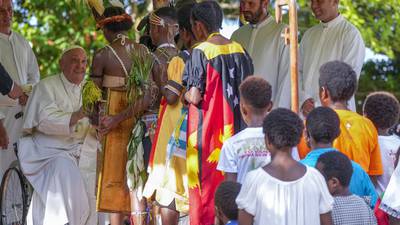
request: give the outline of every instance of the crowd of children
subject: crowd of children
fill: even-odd
[[[248,127],[225,142],[222,149],[218,169],[225,172],[225,182],[221,183],[215,194],[215,205],[218,224],[296,224],[306,225],[315,224],[353,225],[386,224],[400,224],[400,167],[396,167],[400,151],[400,138],[396,131],[400,113],[399,102],[394,95],[386,92],[375,92],[368,95],[364,102],[362,116],[347,109],[347,102],[354,94],[357,88],[356,74],[345,62],[333,61],[321,66],[319,79],[321,107],[317,107],[307,115],[304,128],[303,122],[298,115],[289,110],[280,108],[271,111],[272,103],[270,99],[271,87],[263,78],[250,77],[244,80],[239,89],[241,98],[240,106],[242,115]],[[302,138],[307,145],[306,156],[299,162],[293,158],[291,151],[295,150]],[[231,203],[235,197],[236,204]]]

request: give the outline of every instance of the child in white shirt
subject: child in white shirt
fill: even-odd
[[[271,162],[267,165],[250,172],[247,174],[241,190],[236,200],[239,210],[239,224],[244,225],[248,225],[252,224],[259,225],[331,225],[332,223],[331,212],[333,203],[333,199],[329,192],[324,178],[317,170],[311,167],[305,166],[293,159],[291,153],[292,148],[299,143],[304,126],[298,115],[287,109],[278,108],[272,111],[267,115],[263,123],[263,131],[265,135],[265,143],[271,154]]]
[[[233,181],[241,183],[243,182],[247,172],[256,169],[269,163],[270,161],[270,154],[265,145],[264,138],[264,134],[262,130],[262,126],[263,120],[272,107],[273,103],[271,101],[272,87],[266,80],[260,77],[250,76],[245,79],[241,84],[239,88],[240,96],[240,106],[242,117],[247,125],[248,127],[235,135],[224,142],[221,152],[218,164],[217,169],[224,172],[226,181]]]
[[[384,171],[383,175],[379,176],[377,180],[376,189],[377,193],[380,195],[385,191],[395,167],[394,166],[395,156],[400,144],[400,137],[395,134],[389,134],[389,129],[395,125],[399,121],[400,111],[400,107],[399,102],[393,94],[386,92],[373,92],[366,97],[363,108],[363,114],[373,122],[378,131],[379,136],[378,140],[381,152],[382,164]]]

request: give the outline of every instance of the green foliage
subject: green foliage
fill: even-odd
[[[356,95],[357,105],[358,111],[361,112],[362,110],[362,105],[365,98],[370,92],[376,91],[380,91],[384,90],[390,92],[400,99],[400,75],[400,67],[398,63],[392,60],[384,61],[385,60],[377,61],[373,61],[369,60],[369,61],[365,63],[360,77],[358,91]]]
[[[144,95],[145,91],[149,88],[150,85],[149,80],[152,68],[154,63],[154,59],[150,53],[147,49],[143,52],[138,50],[132,52],[131,56],[132,60],[132,67],[127,79],[127,93],[128,103],[131,104],[135,102]]]
[[[86,81],[82,89],[82,107],[84,112],[87,113],[93,113],[95,109],[96,104],[102,100],[102,92],[100,88],[88,77],[90,76],[86,76],[85,79]]]
[[[103,47],[106,43],[101,31],[96,30],[96,25],[94,20],[88,7],[84,4],[84,0],[79,4],[72,0],[67,1],[63,0],[14,0],[14,18],[13,29],[23,35],[27,40],[31,42],[34,51],[37,57],[42,78],[59,72],[58,61],[62,50],[68,46],[74,44],[80,45],[86,49],[89,57],[93,56],[96,49]],[[136,7],[130,7],[131,11],[135,11],[144,12],[146,4],[142,4],[142,6]],[[128,36],[133,37],[136,35],[133,30]]]
[[[397,58],[400,54],[400,39],[398,38],[400,34],[400,1],[396,0],[388,0],[384,1],[378,0],[358,1],[342,0],[341,3],[343,7],[341,11],[345,17],[349,19],[360,30],[366,44],[369,47],[375,52],[384,54],[392,58]]]
[[[13,29],[21,34],[32,43],[33,49],[37,57],[42,77],[54,74],[58,72],[58,59],[63,49],[72,44],[82,45],[87,50],[89,54],[93,53],[93,49],[100,47],[103,39],[95,29],[95,23],[91,16],[90,12],[86,7],[78,6],[73,2],[53,0],[17,0],[17,5],[14,4],[14,11],[15,9]]]

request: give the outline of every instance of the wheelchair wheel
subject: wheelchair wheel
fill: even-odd
[[[13,167],[8,169],[5,173],[3,177],[0,189],[0,212],[1,216],[0,225],[24,225],[28,209],[27,204],[27,198],[25,190],[23,177],[21,173],[17,168]]]

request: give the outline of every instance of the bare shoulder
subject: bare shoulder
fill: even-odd
[[[102,61],[107,57],[108,53],[109,50],[105,47],[103,48],[102,48],[96,51],[93,57],[93,61]]]

